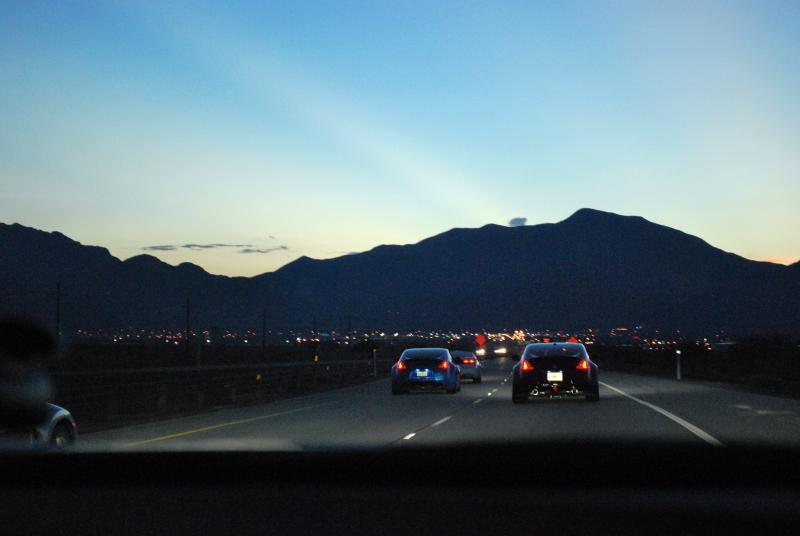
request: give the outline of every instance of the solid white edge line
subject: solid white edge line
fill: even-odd
[[[678,416],[658,406],[640,399],[604,382],[598,382],[602,385],[634,401],[651,409],[673,421],[686,429],[704,441],[715,446],[725,446],[722,442],[698,427],[692,424]]]
[[[451,416],[447,416],[435,422],[431,425],[433,427],[438,426],[446,422],[451,419]]]
[[[404,440],[408,440],[414,437],[417,434],[412,432],[412,433],[409,434],[403,437]]]
[[[478,399],[474,401],[473,404],[477,404],[481,402],[484,399]]]

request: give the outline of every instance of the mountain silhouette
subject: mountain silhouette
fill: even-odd
[[[265,309],[272,328],[310,329],[314,320],[321,329],[343,330],[348,325],[386,329],[508,329],[518,327],[561,329],[641,325],[704,334],[724,329],[730,333],[777,332],[800,334],[800,262],[790,266],[752,261],[716,248],[696,237],[640,218],[583,208],[559,223],[512,227],[492,225],[469,229],[456,228],[412,245],[379,246],[367,252],[323,260],[301,257],[276,271],[250,278],[215,276],[188,262],[175,267],[146,254],[120,261],[101,248],[81,245],[58,233],[47,233],[18,225],[0,225],[0,313],[30,316],[53,323],[56,283],[61,283],[62,323],[65,330],[128,327],[180,329],[184,324],[186,298],[190,298],[193,326],[258,330]]]

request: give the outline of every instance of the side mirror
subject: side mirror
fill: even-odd
[[[46,331],[37,325],[25,321],[13,320],[0,321],[0,429],[23,429],[37,425],[45,420],[47,413],[47,403],[52,396],[52,387],[49,379],[43,370],[45,361],[55,353],[55,339]]]

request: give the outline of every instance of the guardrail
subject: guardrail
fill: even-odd
[[[376,376],[385,378],[393,361],[386,359],[371,359],[307,362],[301,363],[269,363],[249,365],[229,365],[56,372],[52,376],[57,392],[55,403],[69,409],[75,417],[81,431],[85,432],[176,415],[197,412],[214,408],[277,399],[367,381]]]

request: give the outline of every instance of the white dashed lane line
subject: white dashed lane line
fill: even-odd
[[[446,422],[452,418],[451,416],[447,416],[433,423],[431,426],[432,427],[438,426]]]
[[[421,432],[427,429],[439,426],[450,420],[453,416],[447,416],[439,420],[414,432],[408,434],[401,439],[405,440],[409,440],[416,436],[418,432]],[[487,393],[487,396],[491,396],[499,390],[499,388],[494,388],[493,390]],[[485,399],[479,398],[472,402],[473,405],[477,405]],[[506,379],[502,382],[505,383]]]

